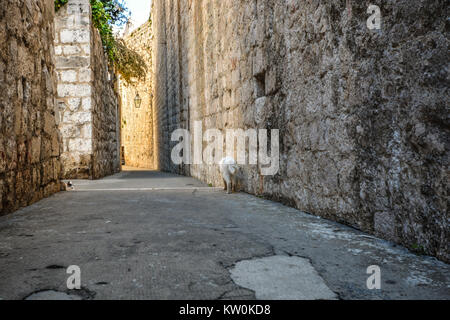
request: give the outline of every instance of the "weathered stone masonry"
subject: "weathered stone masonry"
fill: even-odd
[[[59,190],[60,156],[60,141],[58,129],[58,112],[55,102],[56,83],[53,48],[54,26],[54,0],[2,0],[0,7],[0,180],[0,214],[7,213],[37,201]]]
[[[196,0],[155,0],[153,9],[154,33],[154,97],[157,138],[157,159],[160,169],[188,174],[218,186],[221,182],[217,168],[210,166],[193,166],[175,167],[170,160],[171,149],[170,134],[176,128],[192,128],[193,121],[202,121],[204,130],[211,128],[280,128],[280,173],[272,177],[259,175],[257,167],[243,167],[242,188],[247,192],[264,195],[317,215],[336,220],[449,261],[448,168],[449,143],[448,80],[448,6],[446,0],[301,1],[252,0],[248,1]],[[382,13],[382,29],[377,32],[367,29],[367,8],[371,3],[380,6]]]
[[[72,0],[55,15],[54,0],[4,0],[0,6],[0,91],[3,95],[0,99],[0,214],[8,213],[46,197],[60,190],[60,178],[98,178],[119,171],[119,140],[118,105],[114,74],[109,70],[98,32],[92,25],[89,0]]]
[[[98,178],[117,172],[120,166],[118,144],[119,139],[118,108],[118,103],[115,91],[115,78],[113,72],[108,70],[107,59],[103,51],[100,37],[98,32],[92,23],[90,5],[89,0],[69,0],[68,4],[64,6],[57,12],[55,34],[56,67],[58,74],[58,102],[62,118],[60,127],[64,141],[62,157],[63,171],[63,177],[68,179],[75,178]]]
[[[92,45],[92,55],[93,93],[92,97],[93,131],[93,147],[92,178],[97,179],[120,172],[120,117],[118,95],[118,84],[114,72],[109,69],[107,57],[104,52],[99,32],[91,25],[91,31],[93,36]]]

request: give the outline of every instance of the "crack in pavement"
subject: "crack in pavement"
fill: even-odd
[[[199,189],[191,190],[176,190],[171,187],[192,184],[199,187],[205,186],[194,179],[163,174],[133,172],[116,179],[105,179],[97,182],[85,181],[79,187],[107,189],[111,187],[136,189],[159,187],[172,189],[151,191],[83,192],[61,192],[8,216],[0,217],[0,299],[20,299],[43,288],[65,293],[67,276],[62,268],[46,269],[42,266],[61,266],[78,265],[81,269],[83,288],[96,288],[94,299],[204,299],[259,298],[261,289],[272,285],[250,284],[233,281],[232,271],[253,262],[280,258],[287,263],[276,263],[268,272],[263,269],[252,273],[263,281],[277,278],[277,274],[271,275],[270,270],[296,261],[305,268],[295,267],[296,272],[313,271],[338,299],[449,299],[449,266],[433,258],[414,255],[404,248],[339,224],[312,216],[281,204],[239,193],[228,195],[223,192]],[[376,264],[382,268],[382,290],[371,291],[366,288],[367,267]],[[242,279],[248,282],[252,274],[245,273]],[[289,278],[304,279],[295,272]]]

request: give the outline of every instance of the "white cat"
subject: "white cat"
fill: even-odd
[[[236,191],[237,176],[239,169],[239,168],[236,162],[233,158],[229,157],[224,157],[219,163],[219,168],[225,185],[224,190],[227,190],[227,193],[230,194],[234,191]]]

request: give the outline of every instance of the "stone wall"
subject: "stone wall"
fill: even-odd
[[[92,26],[91,58],[93,81],[92,97],[93,141],[93,169],[92,178],[97,179],[116,173],[120,171],[120,117],[118,95],[118,83],[114,73],[109,69],[108,60],[103,48],[99,32],[96,28]]]
[[[88,178],[92,176],[92,155],[93,151],[92,116],[92,79],[91,56],[91,12],[88,0],[72,0],[67,4],[59,9],[55,21],[56,25],[55,42],[56,65],[58,76],[58,102],[61,114],[60,128],[63,138],[63,151],[62,155],[63,167],[63,177],[68,179],[77,178]]]
[[[60,140],[58,130],[58,111],[55,105],[56,82],[54,62],[53,34],[54,4],[53,0],[39,0],[33,1],[11,0],[2,2],[0,6],[0,91],[2,95],[0,99],[0,215],[30,204],[59,191],[60,157]]]
[[[98,178],[114,173],[119,169],[118,140],[117,108],[118,104],[114,91],[114,77],[110,74],[98,32],[92,23],[90,4],[89,0],[70,0],[67,4],[59,9],[56,16],[55,40],[56,66],[58,74],[58,102],[61,114],[61,121],[60,128],[63,138],[63,151],[62,155],[63,177],[67,179]]]
[[[194,121],[202,121],[203,129],[252,128],[280,129],[280,172],[274,176],[261,176],[257,166],[242,167],[241,188],[245,191],[280,201],[316,215],[342,222],[450,262],[447,196],[449,135],[448,118],[448,40],[447,4],[445,0],[299,1],[253,0],[249,1],[191,0],[155,0],[152,13],[154,24],[154,91],[157,158],[159,169],[188,174],[216,185],[222,184],[217,167],[204,165],[176,166],[170,160],[171,149],[170,134],[176,128],[192,128]],[[381,30],[369,30],[367,26],[369,4],[381,7],[382,23]]]
[[[149,20],[124,39],[128,47],[133,49],[142,56],[147,65],[147,74],[145,79],[139,80],[135,79],[133,84],[128,84],[123,81],[120,82],[121,110],[121,142],[123,147],[125,164],[129,166],[152,169],[154,167],[153,148],[153,106],[151,84],[152,86],[152,32],[151,23]],[[138,93],[142,101],[140,108],[135,108],[134,99]]]

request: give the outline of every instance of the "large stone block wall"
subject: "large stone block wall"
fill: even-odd
[[[4,0],[0,6],[0,181],[0,215],[30,204],[59,191],[60,159],[60,139],[58,129],[59,116],[55,101],[56,84],[53,41],[54,33],[54,0]]]
[[[58,77],[58,103],[60,108],[61,118],[60,128],[63,138],[63,151],[62,155],[63,167],[63,177],[68,179],[75,178],[90,178],[92,173],[93,136],[92,129],[92,84],[91,43],[92,34],[91,29],[91,10],[88,0],[72,0],[67,4],[59,9],[56,16],[55,43],[56,64]]]
[[[153,112],[152,85],[152,42],[153,38],[152,33],[152,23],[148,21],[125,38],[126,44],[142,56],[147,65],[147,74],[145,79],[135,79],[133,84],[128,84],[124,81],[120,81],[121,110],[121,142],[123,147],[125,164],[129,166],[152,169],[154,165],[153,140]],[[134,99],[138,93],[142,100],[141,107],[136,109]]]
[[[119,171],[118,138],[119,129],[117,122],[118,116],[117,111],[118,103],[114,88],[114,78],[108,68],[107,59],[103,53],[101,41],[98,32],[92,24],[90,0],[69,0],[67,4],[59,9],[56,16],[55,41],[56,65],[58,76],[58,102],[61,114],[61,121],[60,128],[63,138],[63,151],[62,155],[63,177],[67,179],[98,178]]]
[[[93,169],[92,178],[97,179],[116,173],[120,171],[120,119],[118,89],[118,83],[115,74],[109,67],[108,60],[103,48],[99,32],[96,28],[92,26],[92,52],[91,57],[93,81],[92,98],[93,139],[93,161],[92,165]]]
[[[280,129],[280,172],[274,176],[260,176],[257,166],[242,167],[241,188],[245,191],[281,201],[313,214],[332,219],[449,261],[448,170],[449,131],[448,122],[448,40],[447,4],[445,0],[301,1],[254,0],[248,1],[190,0],[155,0],[152,13],[154,24],[154,101],[155,105],[157,162],[160,169],[188,174],[216,185],[222,183],[217,167],[204,165],[176,166],[170,160],[171,149],[170,134],[176,128],[192,128],[194,121],[202,121],[203,129],[250,128]],[[382,21],[381,30],[367,29],[368,8],[371,3],[381,7]]]

